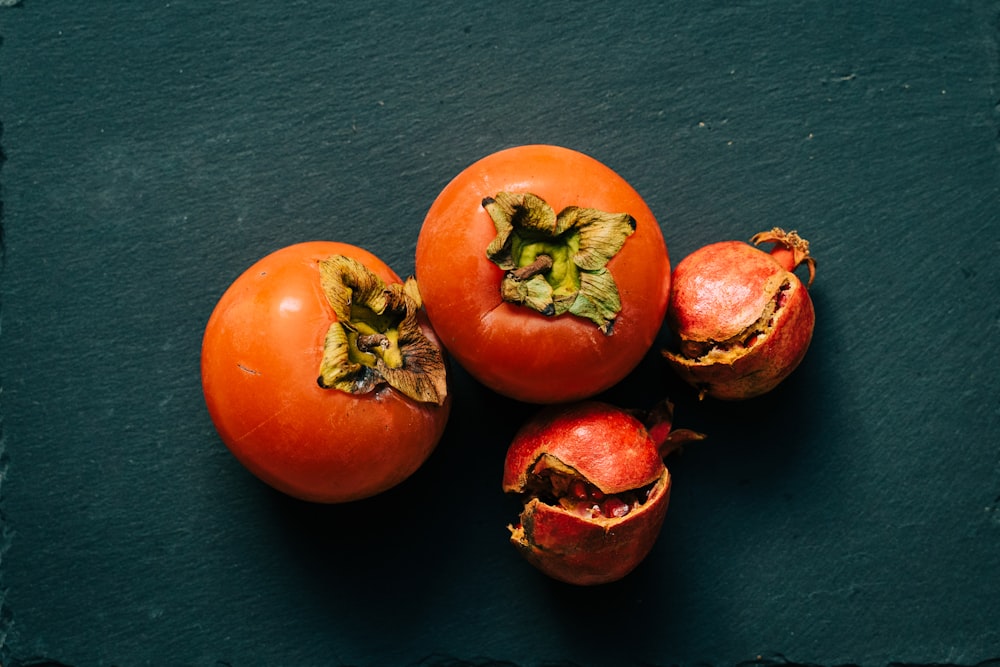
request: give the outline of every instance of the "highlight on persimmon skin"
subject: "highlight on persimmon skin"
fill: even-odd
[[[206,407],[222,441],[240,463],[266,484],[290,496],[316,503],[342,503],[366,498],[392,488],[413,474],[434,450],[447,424],[451,403],[442,348],[421,309],[413,281],[403,281],[377,256],[353,245],[324,241],[312,241],[285,247],[262,258],[239,276],[221,296],[207,323],[202,343],[201,370]]]
[[[642,361],[660,333],[669,295],[670,263],[659,223],[641,196],[617,173],[592,157],[558,146],[530,145],[502,150],[482,158],[460,172],[437,196],[426,215],[416,245],[415,273],[428,315],[449,354],[477,381],[497,393],[521,401],[539,404],[563,403],[591,397],[621,381]]]
[[[524,505],[516,523],[509,525],[511,543],[528,562],[548,576],[566,583],[584,586],[604,584],[622,579],[643,561],[655,544],[667,511],[672,479],[662,459],[685,443],[705,437],[689,430],[672,430],[672,406],[666,403],[645,415],[645,422],[633,413],[603,402],[588,401],[543,409],[517,432],[505,456],[503,491],[521,498]]]
[[[724,400],[744,400],[762,395],[773,390],[798,367],[808,350],[815,326],[815,311],[808,289],[815,277],[815,259],[810,255],[808,242],[796,233],[775,228],[751,238],[752,245],[738,241],[723,241],[700,248],[679,262],[673,271],[670,303],[665,320],[673,336],[671,346],[662,352],[672,369],[685,381],[698,390],[700,397],[708,396]],[[808,267],[809,279],[804,285],[794,271],[801,266]],[[774,244],[769,253],[754,246],[764,243]]]

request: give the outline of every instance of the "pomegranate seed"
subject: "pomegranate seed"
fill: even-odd
[[[614,518],[620,518],[626,515],[631,509],[629,505],[618,498],[612,496],[603,503],[602,510],[605,515]]]
[[[587,486],[582,480],[574,480],[571,484],[569,490],[571,496],[577,500],[583,500],[587,498]]]
[[[605,498],[605,494],[599,489],[597,487],[591,486],[589,490],[589,496],[591,499],[599,502]]]

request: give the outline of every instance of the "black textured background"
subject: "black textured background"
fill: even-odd
[[[0,343],[0,512],[0,664],[89,666],[410,665],[809,665],[996,664],[1000,657],[1000,420],[998,267],[1000,6],[996,1],[842,2],[365,2],[139,0],[0,2],[0,188],[4,242]],[[201,331],[216,300],[240,271],[277,247],[314,238],[341,240],[374,250],[403,275],[411,272],[418,228],[435,194],[463,167],[491,151],[528,142],[556,143],[589,153],[616,169],[644,195],[662,225],[674,263],[701,245],[782,225],[809,237],[820,267],[813,291],[819,324],[807,360],[789,381],[769,397],[738,405],[700,403],[666,374],[655,353],[606,399],[641,406],[669,393],[677,404],[677,423],[707,432],[711,439],[671,462],[676,486],[664,531],[652,556],[625,581],[598,589],[572,589],[547,580],[521,561],[505,541],[516,507],[498,491],[502,456],[510,435],[532,408],[500,399],[457,370],[453,419],[436,453],[414,477],[384,496],[349,506],[316,508],[281,497],[246,474],[218,441],[203,405],[198,366]]]

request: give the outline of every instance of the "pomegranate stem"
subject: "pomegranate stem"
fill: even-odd
[[[815,277],[815,260],[810,254],[808,241],[802,237],[794,230],[787,232],[776,226],[769,231],[756,234],[750,241],[755,245],[769,242],[774,244],[769,254],[787,271],[793,272],[804,263],[808,266],[809,276],[807,287],[811,286]]]
[[[688,429],[672,429],[673,411],[673,403],[665,399],[652,408],[645,416],[644,423],[648,433],[656,445],[661,458],[665,458],[674,452],[680,450],[685,444],[706,439],[707,435]]]

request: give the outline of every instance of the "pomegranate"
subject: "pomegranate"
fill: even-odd
[[[672,406],[667,402],[650,412],[645,425],[634,413],[600,402],[590,401],[544,409],[518,431],[506,455],[502,489],[525,499],[518,524],[508,526],[513,544],[532,565],[555,579],[576,585],[595,585],[619,580],[631,571],[647,556],[658,536],[666,514],[672,479],[662,459],[684,443],[704,437],[689,430],[671,430]]]
[[[749,244],[737,241],[720,242],[703,247],[683,259],[674,269],[667,323],[674,336],[673,348],[663,350],[663,355],[682,379],[699,390],[699,397],[709,396],[725,400],[747,399],[771,391],[799,365],[811,342],[815,318],[813,305],[807,289],[815,278],[815,260],[809,253],[809,243],[795,232],[775,228],[754,236]],[[808,283],[804,286],[794,271],[804,263],[809,270]],[[763,243],[774,243],[769,253],[755,247]]]

